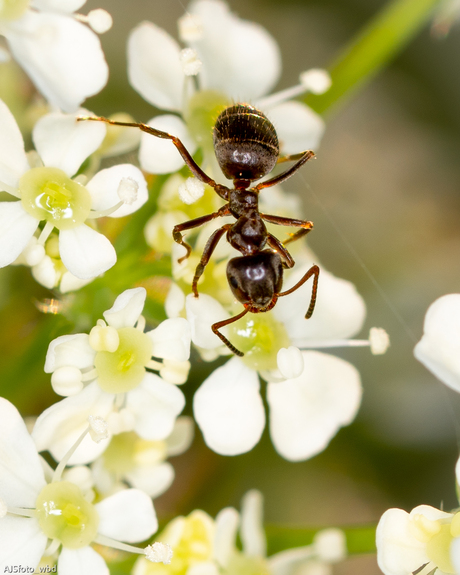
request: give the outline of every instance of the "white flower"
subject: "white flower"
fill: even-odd
[[[85,427],[88,415],[100,416],[109,422],[109,436],[133,430],[143,439],[156,441],[166,439],[173,430],[175,420],[184,407],[184,396],[174,383],[184,383],[189,369],[190,329],[187,321],[182,318],[166,320],[155,329],[144,333],[145,321],[141,314],[146,296],[145,288],[137,288],[124,291],[116,300],[112,308],[104,313],[105,322],[101,319],[89,334],[66,335],[56,338],[49,346],[44,370],[52,375],[52,386],[58,394],[71,396],[48,408],[38,419],[34,428],[33,436],[40,451],[48,449],[55,459],[59,460]],[[108,441],[102,441],[96,445],[87,438],[72,458],[72,463],[86,463],[95,459],[108,447]],[[170,376],[170,382],[145,369],[159,370],[160,374]],[[165,361],[152,360],[152,356]]]
[[[265,412],[260,393],[259,374],[268,381],[267,398],[270,414],[270,434],[276,450],[285,458],[292,461],[305,460],[324,450],[339,428],[352,422],[360,405],[362,391],[359,373],[348,361],[309,348],[352,346],[354,341],[348,339],[361,329],[365,314],[364,303],[352,284],[337,278],[322,268],[317,303],[313,317],[306,321],[304,316],[311,293],[310,281],[288,297],[280,299],[272,311],[262,314],[251,314],[222,330],[231,342],[246,354],[241,358],[234,357],[210,375],[195,394],[194,403],[195,418],[209,447],[221,454],[234,455],[248,451],[257,444],[265,426]],[[229,353],[211,329],[211,324],[227,318],[228,314],[217,301],[202,292],[198,299],[189,294],[186,299],[187,317],[191,323],[193,343],[201,348]],[[287,278],[286,288],[291,288],[310,266],[310,262],[304,264]],[[278,353],[283,347],[286,352],[290,345],[295,356],[288,369],[284,361],[284,353]]]
[[[336,563],[346,557],[345,535],[339,529],[330,529],[318,531],[311,545],[291,549],[266,557],[266,543],[263,525],[263,499],[260,492],[253,490],[244,495],[240,514],[236,509],[229,507],[220,511],[214,520],[202,511],[196,510],[186,517],[178,517],[168,524],[159,538],[169,544],[173,552],[170,571],[198,575],[240,575],[245,572],[255,575],[289,575],[299,572],[301,567],[321,564],[324,574],[331,563]],[[164,572],[154,565],[149,564],[141,557],[135,564],[133,575],[151,575]],[[242,550],[237,549],[236,542],[238,531],[242,544]]]
[[[152,118],[147,124],[179,137],[192,155],[200,145],[206,153],[212,148],[211,129],[218,113],[226,106],[234,102],[249,102],[265,111],[277,130],[284,154],[298,153],[317,146],[324,130],[323,120],[304,104],[286,100],[309,90],[317,92],[329,88],[323,74],[317,71],[298,87],[264,98],[277,82],[281,71],[281,59],[278,46],[270,34],[258,24],[241,19],[231,13],[226,3],[219,0],[195,0],[188,6],[186,15],[179,20],[180,39],[189,47],[182,51],[178,43],[163,30],[150,22],[142,22],[131,33],[128,44],[128,70],[130,83],[146,100],[158,108],[174,112],[181,112],[187,124],[175,115],[168,114]],[[140,156],[141,167],[153,173],[170,173],[182,168],[183,161],[172,143],[142,133]],[[197,75],[190,81],[190,74]]]
[[[56,250],[64,266],[73,276],[85,280],[96,277],[114,265],[116,261],[116,253],[109,240],[87,223],[101,216],[121,217],[132,213],[145,203],[148,197],[146,181],[138,168],[128,164],[120,165],[100,171],[84,186],[80,176],[72,181],[71,176],[75,174],[85,159],[101,144],[107,130],[103,124],[76,122],[75,116],[56,113],[45,115],[37,123],[33,131],[33,141],[43,164],[30,168],[19,128],[5,104],[0,101],[0,190],[6,191],[20,201],[0,201],[0,268],[12,264],[29,245],[38,232],[38,246],[43,246],[55,227],[59,232],[58,246],[50,247],[49,258],[56,258]],[[118,195],[119,183],[127,178],[137,186],[137,199],[129,204],[123,202]],[[41,270],[42,283],[53,283],[54,267],[46,259],[46,245],[41,258],[32,259],[31,264],[36,267],[41,264],[46,268]],[[39,224],[42,220],[46,223],[40,232]]]
[[[83,575],[107,572],[107,567],[102,557],[90,546],[92,542],[142,554],[143,550],[121,542],[123,540],[129,543],[146,540],[157,530],[158,525],[151,499],[142,491],[135,489],[123,490],[93,505],[88,499],[88,495],[78,484],[71,481],[72,473],[61,479],[66,460],[62,461],[54,472],[43,463],[21,417],[15,407],[5,399],[0,398],[0,507],[5,512],[0,514],[0,569],[3,574],[12,564],[33,570],[38,566],[43,555],[55,555],[59,548],[58,568],[61,575]]]
[[[456,391],[460,393],[460,294],[449,294],[437,299],[429,308],[425,317],[423,337],[414,349],[414,356],[429,369],[437,378]]]
[[[68,112],[74,112],[86,98],[99,92],[107,82],[108,74],[108,67],[98,38],[90,29],[77,20],[88,21],[91,27],[100,32],[107,30],[107,13],[103,11],[96,11],[88,18],[72,13],[84,4],[85,0],[21,0],[13,2],[3,2],[0,6],[0,34],[5,37],[12,55],[28,74],[38,89],[52,105]],[[102,17],[106,22],[101,30]]]
[[[411,575],[415,573],[442,575],[457,573],[460,566],[460,513],[447,513],[427,505],[420,505],[412,510],[410,514],[400,509],[389,509],[382,516],[377,527],[376,538],[378,565],[385,575]]]
[[[92,469],[95,480],[95,484],[99,492],[106,495],[118,491],[124,482],[133,487],[140,489],[153,498],[158,497],[170,487],[174,479],[174,468],[170,463],[165,461],[168,457],[178,455],[187,450],[193,438],[193,419],[183,416],[176,420],[172,433],[164,439],[155,441],[142,439],[133,432],[124,432],[113,436],[109,446],[104,452],[92,465]]]

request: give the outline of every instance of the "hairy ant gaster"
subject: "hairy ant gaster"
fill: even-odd
[[[319,273],[319,267],[315,264],[308,270],[298,283],[282,293],[283,269],[293,267],[295,262],[284,245],[307,234],[313,227],[313,222],[260,213],[258,206],[258,195],[261,190],[283,182],[291,176],[315,154],[311,150],[279,159],[279,142],[274,126],[262,112],[248,104],[236,104],[225,109],[218,117],[214,126],[213,140],[216,157],[224,176],[233,181],[234,189],[229,188],[214,181],[198,166],[179,138],[144,124],[113,121],[102,117],[86,117],[78,119],[101,121],[115,125],[134,127],[159,138],[171,140],[195,177],[212,188],[227,203],[217,211],[174,226],[173,240],[186,248],[187,252],[179,261],[186,259],[191,253],[191,246],[184,241],[182,232],[198,227],[216,218],[232,215],[237,219],[234,224],[225,224],[211,235],[206,244],[192,282],[192,292],[198,298],[198,282],[212,254],[223,235],[227,233],[227,241],[243,255],[229,260],[227,267],[227,276],[230,287],[236,299],[245,307],[237,316],[212,324],[212,330],[233,353],[239,356],[244,356],[218,329],[237,321],[249,312],[253,313],[266,312],[274,307],[278,298],[292,293],[313,276],[312,296],[305,318],[310,318],[315,306]],[[282,243],[266,229],[264,221],[274,224],[301,228]],[[277,162],[297,160],[293,166],[277,176],[250,187],[251,183],[270,173]]]

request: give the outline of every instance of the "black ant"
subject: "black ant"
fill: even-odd
[[[278,298],[294,292],[314,275],[310,305],[304,318],[310,318],[315,306],[319,273],[319,267],[314,264],[294,287],[282,293],[283,269],[293,267],[295,262],[284,245],[307,234],[313,227],[313,222],[260,213],[258,206],[258,197],[260,190],[281,183],[290,177],[305,163],[315,155],[311,150],[279,159],[279,144],[274,126],[262,112],[247,104],[236,104],[225,109],[217,118],[213,132],[213,140],[216,157],[224,176],[233,181],[234,189],[216,183],[198,166],[179,138],[144,124],[119,122],[100,117],[82,117],[77,119],[101,121],[111,124],[138,128],[147,133],[160,138],[171,140],[195,177],[202,182],[212,187],[227,203],[216,212],[176,225],[173,230],[173,240],[186,248],[187,252],[178,262],[189,257],[192,247],[183,240],[182,232],[198,227],[216,218],[233,215],[237,221],[217,229],[208,240],[192,281],[192,292],[198,298],[198,281],[219,241],[225,233],[230,244],[241,252],[242,256],[230,259],[227,266],[227,276],[230,287],[237,300],[243,304],[244,310],[237,315],[212,325],[212,330],[233,353],[239,356],[244,356],[219,330],[243,317],[247,313],[267,312],[275,306]],[[267,231],[264,221],[275,224],[301,228],[283,243]],[[277,162],[297,160],[294,165],[279,175],[251,187],[251,183],[270,173]]]

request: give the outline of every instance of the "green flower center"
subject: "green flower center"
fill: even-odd
[[[153,344],[149,337],[136,328],[130,327],[117,329],[120,341],[117,350],[113,352],[105,351],[99,351],[96,355],[95,360],[95,364],[98,374],[98,382],[100,387],[105,391],[109,393],[123,393],[131,390],[138,386],[145,374],[145,368],[151,358]]]
[[[0,0],[0,19],[5,20],[14,20],[20,18],[25,12],[28,8],[29,4],[29,0]]]
[[[289,347],[290,343],[289,337],[283,324],[277,321],[272,314],[270,312],[258,314],[249,314],[232,324],[229,330],[229,338],[233,345],[245,354],[242,360],[246,365],[252,369],[259,370],[271,370],[277,368],[277,353],[280,348],[285,347]]]
[[[42,531],[51,539],[58,539],[65,548],[76,549],[89,545],[96,538],[99,521],[99,516],[94,506],[85,500],[79,487],[69,482],[63,481],[49,484],[42,489],[38,496],[36,503],[36,513]]]
[[[460,512],[452,516],[444,519],[430,520],[422,514],[413,515],[411,526],[411,530],[417,539],[426,544],[426,555],[443,573],[450,574],[454,574],[455,570],[451,562],[450,549],[453,539],[460,536]]]
[[[91,196],[84,186],[72,180],[61,170],[56,168],[38,167],[30,170],[23,175],[19,183],[22,204],[25,211],[37,219],[49,221],[57,228],[61,230],[70,229],[82,224],[87,218],[90,213],[91,203]]]
[[[131,471],[139,465],[146,464],[161,463],[166,457],[166,445],[164,441],[149,441],[141,439],[135,432],[125,432],[114,436],[102,456],[105,469],[114,474],[119,478]]]
[[[226,575],[271,575],[266,561],[261,557],[255,557],[247,556],[240,552],[236,552],[232,555],[227,568]]]
[[[188,102],[186,111],[184,115],[187,122],[188,130],[198,144],[207,152],[213,151],[212,130],[218,116],[230,103],[228,99],[220,92],[209,90],[203,90],[195,93]]]

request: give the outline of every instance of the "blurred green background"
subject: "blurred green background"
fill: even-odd
[[[395,506],[409,510],[420,502],[449,510],[456,506],[454,472],[460,434],[460,397],[435,379],[413,358],[412,350],[421,335],[425,310],[439,295],[460,291],[460,104],[460,26],[441,38],[427,26],[401,55],[366,88],[328,113],[326,133],[316,159],[282,187],[303,197],[305,216],[316,224],[308,241],[323,266],[338,276],[351,280],[367,302],[368,314],[363,337],[373,325],[386,328],[393,343],[385,356],[373,357],[366,348],[339,352],[360,370],[364,389],[363,404],[355,422],[338,433],[325,452],[305,463],[286,463],[273,449],[267,431],[259,445],[248,454],[234,458],[219,457],[204,446],[199,430],[191,451],[172,460],[178,474],[172,488],[155,502],[160,516],[169,517],[201,508],[213,515],[225,505],[237,506],[247,488],[260,488],[266,496],[266,522],[318,526],[375,523],[386,508]],[[233,11],[264,26],[279,42],[283,59],[283,74],[277,89],[296,84],[299,72],[312,67],[326,67],[367,20],[386,4],[380,0],[228,0]],[[33,282],[26,268],[0,270],[0,342],[3,358],[0,373],[0,393],[9,397],[26,415],[37,413],[56,398],[49,390],[49,377],[43,374],[44,351],[55,334],[55,317],[41,317],[33,303],[51,294]],[[94,113],[107,115],[123,109],[140,121],[147,121],[155,112],[127,83],[125,48],[128,31],[142,20],[151,20],[176,37],[176,22],[186,5],[178,0],[88,0],[84,11],[103,6],[114,16],[114,27],[101,38],[110,69],[110,82],[104,91],[84,104]],[[360,573],[370,575],[379,573],[374,557],[353,558],[335,568],[336,574]],[[183,388],[190,400],[210,366],[199,364],[194,371],[194,381]],[[33,343],[38,329],[46,329],[41,341]]]

